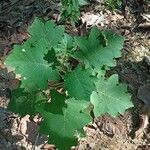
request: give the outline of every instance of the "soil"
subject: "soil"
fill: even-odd
[[[74,35],[81,34],[85,34],[93,25],[97,25],[100,29],[107,28],[124,36],[125,38],[125,43],[122,52],[122,57],[117,60],[117,66],[107,73],[109,74],[118,73],[121,82],[124,82],[128,84],[128,89],[132,96],[134,107],[129,109],[123,114],[115,118],[112,117],[107,114],[101,116],[95,119],[94,123],[89,124],[85,129],[86,133],[86,137],[79,140],[78,146],[71,148],[75,150],[150,150],[150,135],[149,118],[150,114],[149,110],[150,85],[149,87],[150,79],[150,29],[150,16],[149,12],[150,8],[150,2],[144,3],[144,1],[130,0],[119,8],[113,11],[102,2],[92,1],[90,5],[81,8],[82,22],[86,21],[87,26],[85,27],[84,23],[75,28],[67,23],[65,24],[67,32]],[[16,150],[23,149],[30,150],[37,149],[43,149],[47,150],[54,149],[54,145],[47,144],[47,136],[38,134],[38,123],[41,118],[37,115],[33,120],[28,115],[23,118],[9,111],[7,107],[11,94],[11,90],[16,86],[18,82],[15,78],[14,74],[7,69],[3,63],[4,59],[11,50],[14,44],[21,43],[29,37],[27,30],[28,26],[30,26],[36,16],[44,17],[46,20],[53,19],[57,22],[60,14],[60,5],[59,1],[54,2],[46,0],[45,1],[37,0],[2,0],[0,3],[0,150]]]

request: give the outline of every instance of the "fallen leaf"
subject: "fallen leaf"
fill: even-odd
[[[150,106],[150,84],[142,86],[138,89],[138,92],[137,97],[144,102],[146,106]]]
[[[127,134],[127,129],[124,123],[118,118],[114,118],[109,115],[105,114],[106,115],[103,115],[99,118],[98,119],[96,122],[96,123],[100,130],[107,134],[111,136],[115,135],[119,135],[126,136]]]

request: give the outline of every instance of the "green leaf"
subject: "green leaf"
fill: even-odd
[[[121,7],[122,1],[123,0],[106,0],[105,3],[107,5],[113,10],[119,7],[120,5]]]
[[[56,64],[57,68],[61,71],[59,72],[67,72],[71,71],[71,67],[72,68],[70,63],[69,62],[69,61],[73,54],[76,49],[76,44],[75,46],[74,40],[70,35],[66,34],[64,34],[64,37],[57,46],[58,47],[55,47],[56,56],[57,58],[58,64]]]
[[[79,2],[78,0],[61,0],[62,5],[61,16],[61,20],[65,21],[67,20],[71,21],[72,25],[73,24],[78,21],[80,17]]]
[[[96,78],[92,75],[92,71],[94,71],[90,68],[85,70],[86,69],[82,69],[79,65],[75,70],[68,74],[67,73],[64,79],[64,84],[65,88],[68,92],[69,97],[73,97],[78,100],[84,100],[88,101],[90,100],[90,96],[92,91],[95,90],[95,86],[94,82],[96,82]]]
[[[113,33],[110,31],[107,30],[101,31],[97,29],[99,28],[93,27],[90,33],[89,37],[75,37],[75,40],[80,49],[80,51],[77,51],[75,55],[76,58],[79,59],[80,62],[84,62],[87,68],[89,66],[94,67],[99,69],[105,65],[109,66],[111,67],[116,65],[116,62],[114,58],[117,58],[121,56],[121,51],[119,51],[123,48],[123,44],[124,40],[123,37]]]
[[[61,65],[62,64],[69,62],[68,61],[68,60],[71,56],[75,50],[75,46],[73,38],[67,34],[64,34],[64,36],[62,40],[62,41],[59,42],[59,43],[55,49],[57,59]]]
[[[92,120],[90,116],[82,111],[83,109],[87,107],[89,103],[88,103],[85,101],[76,101],[76,100],[72,98],[73,99],[67,99],[66,102],[66,107],[65,107],[61,105],[56,106],[59,107],[60,113],[53,113],[53,112],[51,108],[50,107],[48,112],[48,110],[40,109],[39,111],[43,117],[44,119],[44,121],[40,128],[41,133],[48,134],[49,134],[49,143],[52,143],[56,145],[56,147],[62,150],[66,150],[70,148],[72,146],[77,144],[77,137],[74,135],[78,132],[82,135],[84,135],[83,127],[89,123]],[[61,99],[60,100],[57,96],[55,100],[56,101],[60,101]],[[53,105],[53,101],[51,102],[52,104],[50,105]],[[60,111],[63,111],[63,114],[61,114],[62,112]]]
[[[123,113],[126,109],[133,106],[132,101],[131,103],[131,98],[130,94],[126,92],[127,90],[127,86],[123,84],[118,84],[118,76],[116,75],[112,75],[109,79],[105,80],[103,77],[99,78],[99,80],[96,84],[97,90],[92,92],[91,97],[91,102],[94,106],[94,113],[97,117],[101,115],[101,114],[108,113],[113,116],[115,116],[119,113]]]
[[[66,53],[64,52],[70,53],[70,50],[75,47],[74,44],[73,38],[69,35],[65,33],[63,37],[62,41],[60,41],[58,45],[57,44],[57,48],[56,46],[55,49],[56,53]]]
[[[21,88],[25,88],[27,90],[31,91],[35,91],[39,89],[43,89],[47,88],[48,84],[48,81],[52,81],[52,80],[56,81],[59,80],[59,76],[58,71],[53,69],[52,66],[53,66],[53,62],[51,60],[51,64],[47,64],[49,63],[43,58],[48,51],[49,50],[51,50],[51,47],[55,47],[59,40],[60,42],[64,31],[65,30],[61,27],[56,27],[53,22],[49,21],[45,23],[39,21],[41,20],[37,18],[29,30],[32,36],[31,38],[27,40],[24,44],[20,45],[15,45],[13,51],[7,58],[5,62],[8,66],[15,68],[15,73],[21,75],[22,83]],[[54,60],[52,55],[49,59]]]
[[[46,97],[42,92],[34,93],[36,92],[29,93],[24,91],[24,89],[19,89],[21,88],[17,89],[12,91],[11,96],[12,96],[8,106],[8,109],[14,112],[14,113],[18,113],[20,116],[24,116],[28,114],[31,115],[35,115],[37,113],[36,108],[39,105],[46,102]]]
[[[52,49],[48,51],[48,53],[44,55],[43,59],[45,60],[50,64],[52,64],[52,68],[55,69],[58,64],[59,66],[59,63],[56,56],[56,53],[53,47]]]
[[[33,44],[32,42],[33,46],[35,41],[35,43],[38,41],[42,41],[44,46],[48,48],[44,50],[46,50],[46,52],[48,52],[47,50],[49,50],[53,47],[55,47],[58,43],[58,42],[62,40],[64,33],[64,27],[62,26],[56,26],[54,22],[52,21],[44,21],[44,20],[40,18],[36,18],[33,23],[31,27],[30,26],[28,30],[31,35],[32,40]]]
[[[87,0],[78,0],[79,2],[80,7],[81,6],[88,5],[89,4]]]
[[[71,69],[70,63],[68,61],[72,55],[75,50],[75,46],[73,38],[69,35],[65,33],[61,42],[60,40],[56,47],[48,51],[49,52],[45,55],[44,59],[48,61],[50,63],[54,62],[53,64],[53,68],[57,68],[60,72],[70,71]]]
[[[65,102],[66,98],[66,96],[61,94],[58,92],[54,90],[51,90],[50,92],[51,98],[51,102],[46,104],[45,105],[45,109],[50,112],[54,114],[63,114],[63,112],[62,108],[66,106]]]
[[[42,42],[38,43],[37,42],[35,47],[30,47],[29,43],[27,42],[22,45],[18,46],[15,46],[12,53],[8,56],[5,62],[7,65],[12,67],[15,68],[15,72],[16,74],[20,74],[21,76],[22,81],[21,88],[25,88],[27,90],[31,91],[35,91],[39,89],[43,89],[47,88],[48,83],[48,79],[50,81],[55,80],[55,81],[59,79],[59,75],[57,71],[52,69],[52,64],[48,64],[43,58],[44,54],[41,50],[45,51],[45,47],[44,47]]]

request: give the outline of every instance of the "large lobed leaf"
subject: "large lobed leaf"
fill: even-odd
[[[82,69],[81,66],[78,66],[75,70],[65,76],[64,81],[65,88],[68,92],[68,94],[70,97],[74,97],[75,99],[80,100],[90,101],[90,96],[92,92],[92,91],[96,89],[95,86],[96,77],[93,76],[92,73],[93,70],[90,68],[86,69]]]
[[[115,57],[116,58],[117,58],[121,56],[121,51],[119,51],[123,48],[123,44],[124,40],[123,37],[113,33],[107,30],[101,31],[98,28],[94,27],[93,27],[90,33],[89,37],[75,37],[75,40],[80,49],[80,50],[76,52],[75,56],[80,62],[84,62],[87,67],[89,66],[100,69],[102,66],[106,65],[111,67],[116,65]]]
[[[31,35],[32,39],[35,43],[38,41],[42,41],[44,46],[48,48],[45,50],[51,49],[51,48],[56,46],[58,43],[58,42],[62,40],[64,33],[64,26],[56,26],[54,22],[52,21],[45,21],[39,18],[36,18],[32,25],[28,30]],[[34,44],[33,42],[32,44]]]
[[[25,88],[26,90],[35,91],[38,89],[44,89],[48,86],[48,81],[56,80],[55,81],[59,79],[59,75],[57,70],[52,69],[53,62],[50,64],[45,60],[43,58],[48,51],[49,50],[57,45],[58,41],[61,41],[62,38],[64,33],[64,28],[60,26],[56,27],[52,21],[45,22],[45,23],[41,22],[41,20],[37,18],[30,28],[29,30],[31,35],[31,38],[27,40],[24,44],[20,45],[15,45],[13,51],[6,60],[5,63],[9,66],[15,68],[15,73],[21,75],[22,83],[21,88]],[[53,59],[52,55],[50,59],[54,60]]]
[[[88,106],[88,103],[85,101],[78,101],[73,98],[67,99],[66,101],[64,98],[60,99],[60,94],[55,93],[55,95],[53,95],[51,103],[50,102],[51,107],[46,107],[46,109],[39,108],[39,112],[40,112],[44,119],[44,121],[40,128],[41,133],[48,134],[49,134],[49,143],[52,143],[56,145],[56,147],[62,150],[66,150],[70,148],[72,146],[77,144],[77,138],[75,135],[78,133],[82,135],[84,135],[83,127],[91,121],[91,118],[89,114],[83,112],[82,110]],[[60,104],[59,103],[60,101],[64,101],[65,100],[65,105],[57,105],[57,113],[55,109],[50,109],[54,107],[56,107],[56,103]],[[55,98],[55,103],[54,101]]]
[[[108,113],[113,116],[117,116],[119,114],[117,113],[122,113],[128,108],[133,107],[133,105],[131,101],[131,97],[129,93],[125,92],[127,91],[127,86],[123,84],[118,84],[118,76],[116,75],[112,75],[109,79],[105,79],[104,77],[99,78],[99,80],[96,84],[97,89],[95,90],[97,91],[93,91],[91,95],[91,102],[94,106],[94,113],[96,117],[100,116],[101,114]]]
[[[50,103],[46,103],[44,108],[45,110],[54,114],[63,114],[63,109],[62,111],[63,107],[67,106],[66,105],[65,103],[66,97],[66,96],[62,94],[61,94],[58,92],[54,90],[51,90],[50,92],[51,98],[51,102]]]
[[[14,112],[14,113],[18,113],[20,116],[24,116],[28,114],[32,116],[32,115],[36,115],[37,113],[37,112],[36,108],[40,105],[47,102],[47,98],[44,93],[40,92],[36,92],[36,93],[34,92],[30,93],[23,91],[25,90],[20,88],[12,91],[12,96],[8,106],[8,109]]]

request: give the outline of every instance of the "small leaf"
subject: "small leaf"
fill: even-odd
[[[45,134],[49,134],[49,140],[48,142],[56,145],[56,147],[62,150],[66,150],[73,146],[77,144],[77,137],[74,135],[78,132],[82,135],[84,135],[83,127],[88,124],[91,120],[91,119],[90,115],[86,114],[85,114],[81,111],[87,107],[89,103],[88,103],[85,101],[76,101],[76,100],[72,98],[73,99],[67,99],[66,102],[66,107],[65,107],[61,105],[56,106],[59,108],[56,110],[60,110],[60,113],[53,113],[52,108],[49,108],[49,112],[48,110],[40,109],[39,111],[43,117],[44,119],[44,121],[40,128],[40,132]],[[58,101],[62,100],[57,98],[54,100],[60,100]],[[63,114],[61,114],[61,110],[63,110]],[[53,100],[54,99],[55,96],[53,96]],[[53,103],[55,101],[52,101],[52,102]]]
[[[69,35],[65,33],[63,38],[62,41],[61,40],[55,48],[56,58],[58,63],[56,64],[55,65],[60,72],[69,72],[71,69],[72,68],[70,63],[69,62],[69,61],[73,54],[75,50],[76,46],[72,37]]]
[[[129,93],[125,92],[127,91],[127,86],[123,84],[118,84],[118,76],[116,75],[112,75],[109,79],[105,80],[103,77],[99,78],[99,80],[96,84],[97,90],[92,92],[91,97],[91,102],[94,106],[94,113],[96,117],[100,116],[101,114],[108,113],[113,116],[115,116],[119,113],[123,113],[127,108],[132,107],[133,107],[133,105],[131,101],[131,97]]]

